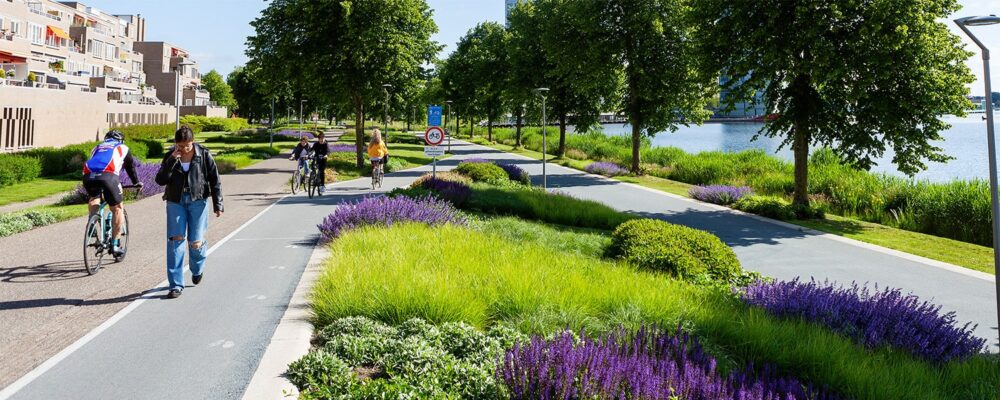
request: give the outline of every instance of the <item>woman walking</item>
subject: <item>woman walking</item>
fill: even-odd
[[[170,149],[162,162],[156,177],[156,183],[166,187],[163,197],[166,202],[167,224],[167,273],[170,290],[167,298],[178,298],[185,287],[183,270],[186,242],[193,284],[198,285],[203,278],[207,247],[205,237],[208,221],[207,201],[210,196],[215,215],[220,218],[223,213],[223,200],[218,170],[214,159],[208,150],[199,144],[194,143],[194,132],[187,126],[182,126],[175,134],[175,146]]]

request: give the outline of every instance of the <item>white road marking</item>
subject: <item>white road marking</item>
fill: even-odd
[[[247,299],[254,300],[263,300],[267,298],[267,296],[254,294],[255,295],[248,296]]]
[[[0,400],[5,400],[9,398],[89,342],[122,319],[149,298],[142,296],[127,306],[79,339],[20,378],[2,390],[0,390]],[[276,201],[219,241],[207,251],[208,256],[212,253],[288,196],[286,195]],[[167,286],[169,282],[165,280],[144,293]]]
[[[287,268],[285,266],[275,265],[273,266],[268,267],[268,269],[275,270],[283,270]]]

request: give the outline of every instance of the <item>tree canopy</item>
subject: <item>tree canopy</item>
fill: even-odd
[[[209,92],[212,100],[220,106],[228,107],[231,111],[236,105],[231,88],[219,73],[213,69],[201,77],[201,84],[204,89]]]
[[[870,2],[825,2],[804,6],[798,2],[771,0],[745,1],[715,0],[692,0],[691,17],[699,27],[695,36],[701,40],[701,52],[715,70],[739,79],[728,80],[729,104],[750,98],[755,91],[763,91],[767,109],[777,116],[767,122],[762,134],[784,138],[784,144],[792,147],[795,159],[795,203],[807,204],[809,146],[829,146],[846,161],[862,168],[868,168],[890,148],[894,153],[893,161],[900,171],[911,174],[925,167],[924,160],[944,161],[949,158],[931,143],[941,139],[940,132],[949,126],[940,119],[944,114],[963,115],[968,106],[966,85],[974,79],[963,62],[971,55],[940,20],[959,9],[955,0],[889,0]]]

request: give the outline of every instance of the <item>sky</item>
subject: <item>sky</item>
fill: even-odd
[[[244,51],[246,37],[254,33],[249,24],[268,3],[262,0],[81,0],[86,4],[114,14],[141,14],[147,20],[146,39],[150,41],[166,41],[189,51],[203,73],[213,69],[224,75],[246,62]],[[457,41],[470,29],[480,22],[493,21],[504,23],[504,0],[427,0],[432,9],[439,31],[432,39],[446,46],[440,55],[444,58],[453,50]],[[993,60],[994,91],[1000,91],[1000,48],[1000,25],[972,28],[974,33],[997,55]],[[1000,0],[958,0],[963,8],[949,19],[973,15],[1000,14]],[[977,52],[967,63],[978,79],[971,87],[971,94],[980,95],[984,93],[981,55],[973,43],[948,19],[947,24],[952,31],[962,37],[968,48]]]

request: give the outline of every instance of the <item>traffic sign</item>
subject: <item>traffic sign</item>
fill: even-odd
[[[445,153],[445,148],[441,146],[424,146],[424,153],[426,157],[442,157]]]
[[[432,106],[434,105],[428,107],[428,125],[433,127],[442,125],[442,106]]]
[[[425,131],[424,138],[426,143],[431,146],[435,146],[439,145],[443,142],[445,137],[445,133],[443,129],[437,126],[431,126]]]

